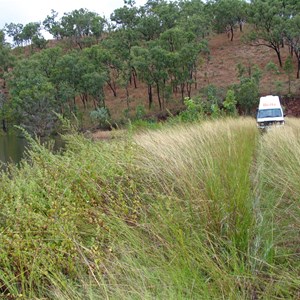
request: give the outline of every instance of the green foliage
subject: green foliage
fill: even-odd
[[[277,65],[270,61],[265,67],[266,71],[270,73],[272,77],[272,79],[270,83],[270,88],[269,93],[272,94],[272,86],[275,85],[275,88],[276,94],[281,94],[281,88],[277,87],[277,82],[274,77],[280,74],[280,73],[279,69]]]
[[[249,40],[253,44],[266,46],[274,50],[276,53],[280,67],[282,67],[281,49],[284,41],[286,41],[293,49],[297,43],[293,38],[294,29],[290,29],[295,26],[294,21],[299,13],[299,8],[294,0],[289,0],[283,6],[281,1],[266,0],[268,1],[252,1],[250,5],[248,22],[254,24],[254,26],[249,35]]]
[[[217,88],[215,85],[210,84],[202,90],[200,94],[203,98],[205,100],[202,100],[203,112],[207,114],[212,116],[214,118],[220,116],[221,110],[220,112],[220,108],[222,105],[222,90]]]
[[[246,114],[250,114],[252,109],[258,105],[259,97],[259,91],[257,83],[255,79],[251,78],[242,78],[240,84],[236,86],[235,91],[237,102],[239,106]]]
[[[43,26],[45,30],[49,32],[54,38],[58,39],[61,37],[62,33],[62,29],[60,25],[60,22],[56,20],[57,16],[58,16],[58,12],[54,11],[56,10],[51,9],[51,15],[47,15],[47,16],[43,22]]]
[[[74,43],[78,45],[82,49],[85,44],[85,38],[93,36],[98,40],[101,36],[103,32],[104,28],[105,20],[96,13],[90,11],[86,9],[80,8],[69,13],[65,13],[61,20],[59,24],[59,35],[62,37],[66,37],[72,39]],[[53,16],[44,21],[49,22],[49,27],[57,31],[58,25],[55,21],[55,11]]]
[[[23,25],[21,24],[17,24],[11,23],[5,25],[5,31],[8,36],[12,38],[15,45],[18,46],[22,45],[23,41],[22,33],[23,27]]]
[[[153,119],[134,119],[134,120],[129,122],[129,127],[128,125],[129,132],[133,133],[137,133],[150,130],[154,130],[161,129],[162,125],[155,120]]]
[[[180,112],[179,116],[179,120],[182,122],[197,122],[203,119],[203,106],[201,102],[201,101],[193,99],[187,97],[184,99],[184,103],[186,107],[184,111]]]
[[[212,8],[214,14],[215,20],[214,25],[217,32],[221,33],[227,30],[231,31],[231,41],[233,40],[234,32],[234,28],[238,25],[242,26],[242,23],[246,20],[246,15],[247,3],[243,1],[237,0],[218,0],[213,3]]]
[[[279,75],[280,73],[278,66],[271,61],[266,65],[266,69],[269,73],[270,72],[275,75]]]
[[[15,57],[13,55],[10,47],[8,43],[5,42],[5,35],[4,31],[0,30],[0,78],[4,80],[5,80],[5,73],[8,72],[9,68],[13,67],[15,61]],[[5,86],[5,84],[2,84],[2,86]]]
[[[252,77],[255,81],[258,86],[259,86],[262,75],[262,70],[256,65],[254,65],[253,68],[253,70],[251,74]]]
[[[100,127],[105,127],[110,126],[110,124],[111,118],[110,113],[107,107],[100,107],[102,108],[98,108],[90,113],[90,115],[91,119],[95,122],[97,122]]]
[[[275,84],[276,94],[280,94],[278,95],[282,94],[283,82],[281,81],[277,81],[279,80],[275,81]]]
[[[246,72],[246,68],[244,64],[240,63],[238,63],[236,68],[238,73],[238,78],[239,78],[243,77]]]
[[[106,221],[105,211],[112,209],[113,213],[134,221],[136,208],[139,201],[138,196],[134,195],[135,187],[134,181],[127,176],[124,166],[119,166],[115,157],[125,152],[124,163],[129,163],[131,154],[129,149],[125,151],[126,145],[109,148],[104,144],[93,144],[77,135],[68,137],[68,147],[63,155],[55,155],[38,143],[31,140],[30,161],[22,163],[22,170],[12,167],[10,174],[1,174],[1,204],[2,215],[0,219],[0,227],[7,230],[5,235],[1,235],[0,239],[6,246],[1,247],[0,253],[1,277],[1,297],[19,296],[21,293],[26,299],[43,298],[47,293],[50,298],[54,282],[65,273],[65,281],[76,282],[77,266],[81,269],[83,275],[88,274],[89,266],[82,268],[81,264],[87,258],[92,259],[94,253],[98,252],[96,261],[100,262],[106,252],[109,253],[110,241],[107,245],[109,233]],[[13,210],[18,211],[16,215],[10,214]],[[50,290],[41,287],[47,285]],[[120,187],[125,184],[124,189]]]
[[[137,105],[136,107],[135,118],[138,120],[142,120],[144,118],[146,114],[144,105]]]
[[[9,103],[11,116],[7,117],[14,119],[17,124],[21,125],[30,132],[42,136],[52,133],[56,124],[57,118],[53,112],[56,108],[56,103],[54,95],[54,87],[44,74],[38,70],[38,61],[33,59],[29,60],[20,61],[18,65],[16,65],[9,80],[10,94],[12,98]]]
[[[226,97],[223,103],[223,107],[224,107],[227,114],[233,116],[237,115],[237,111],[236,107],[237,101],[236,99],[234,90],[230,89],[227,92]]]
[[[292,58],[293,57],[289,56],[288,57],[285,62],[283,68],[288,78],[288,93],[290,96],[291,92],[291,78],[293,71],[294,73],[294,68]]]
[[[241,82],[233,87],[233,88],[238,106],[245,114],[250,114],[253,109],[257,106],[259,99],[259,87],[260,81],[262,74],[262,72],[258,66],[254,65],[249,62],[248,67],[247,67],[242,64],[237,65],[238,76]]]

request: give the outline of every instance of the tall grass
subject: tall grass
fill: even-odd
[[[257,139],[257,132],[252,120],[237,120],[210,122],[200,125],[174,127],[160,131],[150,132],[135,137],[136,142],[141,148],[137,161],[142,185],[147,187],[144,200],[146,214],[136,230],[129,248],[134,252],[123,253],[124,267],[119,260],[120,268],[125,267],[123,280],[129,279],[127,286],[143,288],[139,295],[150,293],[149,297],[187,299],[200,298],[245,297],[250,292],[251,280],[250,269],[244,264],[251,242],[254,222],[252,213],[251,164]],[[139,266],[143,266],[144,275],[138,275]],[[154,290],[149,289],[153,285]]]
[[[212,121],[190,125],[176,125],[141,133],[121,140],[110,142],[92,142],[76,134],[68,136],[66,152],[55,155],[38,143],[32,141],[32,148],[20,169],[12,167],[10,173],[3,173],[1,177],[0,204],[0,244],[0,292],[5,298],[51,299],[250,299],[297,298],[299,282],[299,259],[297,247],[299,236],[298,159],[299,146],[296,138],[300,133],[298,122],[292,119],[284,130],[274,130],[260,136],[252,119],[240,119]]]
[[[268,279],[269,289],[274,289],[270,293],[274,294],[278,293],[283,298],[297,298],[300,294],[300,282],[299,278],[300,266],[300,256],[299,252],[300,238],[300,186],[299,182],[300,166],[300,144],[299,140],[300,132],[300,122],[296,119],[288,119],[285,127],[271,130],[261,138],[258,152],[257,165],[257,174],[258,178],[257,191],[257,230],[256,244],[259,254],[255,253],[262,259],[258,262],[262,265],[256,268],[267,272],[270,280]]]

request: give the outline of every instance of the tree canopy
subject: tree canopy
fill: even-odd
[[[156,103],[158,108],[164,110],[171,99],[177,98],[182,102],[198,89],[197,76],[201,62],[209,59],[208,39],[213,32],[228,34],[233,42],[235,29],[243,30],[243,25],[247,22],[247,42],[253,45],[269,47],[276,52],[280,66],[285,65],[281,53],[283,46],[288,46],[291,57],[296,57],[298,78],[300,67],[300,5],[298,0],[213,0],[209,1],[187,0],[170,1],[160,0],[148,0],[145,5],[138,7],[134,1],[127,0],[123,6],[113,11],[109,20],[96,13],[83,8],[67,12],[59,19],[57,12],[53,10],[46,16],[43,22],[31,22],[27,24],[6,24],[0,34],[0,78],[2,82],[1,95],[7,95],[5,102],[6,113],[1,115],[20,124],[32,124],[40,116],[40,120],[50,120],[48,125],[38,126],[45,129],[54,125],[56,118],[43,115],[46,109],[68,115],[78,113],[78,107],[80,102],[84,110],[107,108],[106,97],[108,89],[114,97],[118,97],[120,88],[125,88],[127,107],[130,108],[129,86],[137,87],[139,83],[145,85],[148,91],[148,105],[150,109]],[[244,79],[235,96],[247,107],[249,91],[254,83],[253,79]],[[47,42],[41,34],[46,31],[59,41],[54,46]],[[20,50],[25,45],[30,45],[30,53]],[[4,41],[6,36],[12,40],[12,47]],[[35,120],[29,116],[30,106],[35,115]]]

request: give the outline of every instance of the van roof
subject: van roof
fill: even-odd
[[[267,96],[261,97],[260,100],[259,105],[259,109],[264,109],[277,108],[281,108],[280,101],[278,96],[268,95]]]

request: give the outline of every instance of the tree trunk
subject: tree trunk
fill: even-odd
[[[193,71],[194,77],[194,87],[196,91],[198,86],[197,83],[197,69],[194,65],[194,73]]]
[[[290,56],[293,57],[294,53],[294,49],[293,45],[291,45],[289,51],[290,49],[289,53],[290,51]]]
[[[148,84],[148,95],[149,105],[149,109],[151,109],[153,101],[152,86],[151,84]]]
[[[128,112],[129,114],[130,109],[130,105],[129,96],[128,83],[130,82],[127,82],[125,87],[126,95],[126,101]]]
[[[134,67],[132,67],[132,74],[134,83],[134,87],[137,88],[137,73]]]
[[[188,97],[191,98],[191,97],[192,83],[187,83],[187,89]]]
[[[6,122],[5,119],[2,119],[2,128],[4,132],[7,132]]]
[[[113,84],[109,81],[107,81],[108,86],[109,86],[113,93],[114,97],[117,97],[117,94],[115,85]]]
[[[184,93],[185,85],[183,82],[181,85],[181,93],[182,103],[184,103]]]
[[[160,111],[161,109],[162,111],[162,106],[161,102],[160,91],[159,84],[156,84],[157,92],[157,96],[159,104]]]
[[[86,93],[82,94],[81,93],[80,97],[83,104],[84,110],[86,110],[86,107],[87,97]]]
[[[233,41],[234,34],[233,27],[232,25],[230,29],[231,35],[231,41]]]
[[[276,51],[276,52],[280,67],[282,68],[282,62],[280,50],[276,48],[273,49]]]

